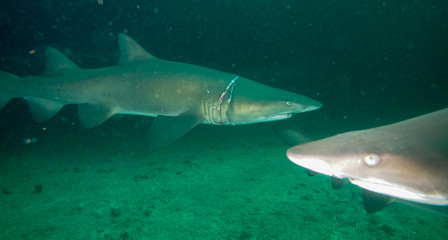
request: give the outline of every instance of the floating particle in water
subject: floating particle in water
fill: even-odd
[[[158,8],[154,8],[153,10],[154,14],[158,14],[159,13],[159,9]]]
[[[103,5],[104,4],[104,0],[97,0],[97,2],[99,5]]]
[[[37,142],[37,138],[33,137],[34,138],[29,138],[23,139],[23,142],[26,144],[36,143]]]

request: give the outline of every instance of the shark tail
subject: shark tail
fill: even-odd
[[[13,83],[17,82],[20,78],[19,77],[11,73],[5,72],[0,71],[0,109],[2,109],[11,99],[15,97],[13,89],[16,84]]]
[[[13,98],[18,97],[22,97],[26,100],[30,107],[30,111],[32,115],[34,121],[38,122],[42,122],[47,120],[54,116],[63,106],[63,104],[52,100],[32,97],[23,96],[19,91],[20,90],[21,78],[11,73],[5,72],[0,71],[0,109],[3,109],[8,102]]]

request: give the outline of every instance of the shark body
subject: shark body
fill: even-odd
[[[56,49],[48,48],[46,54],[46,69],[43,75],[20,78],[10,73],[0,71],[0,110],[13,97],[24,97],[29,104],[31,113],[35,122],[42,122],[52,118],[65,104],[77,104],[81,124],[88,128],[97,126],[115,114],[130,114],[156,117],[149,131],[150,149],[155,150],[168,145],[198,124],[234,125],[254,123],[285,119],[296,113],[314,110],[321,107],[321,103],[305,96],[266,86],[239,76],[189,64],[158,59],[147,52],[136,42],[125,34],[119,34],[120,60],[117,66],[95,69],[81,69]]]
[[[393,124],[366,130],[349,132],[324,139],[292,147],[287,152],[288,158],[293,162],[312,171],[328,175],[332,177],[334,187],[338,188],[348,181],[362,188],[365,209],[369,212],[374,212],[380,210],[395,200],[438,213],[444,216],[448,216],[448,109],[438,111],[428,114]]]

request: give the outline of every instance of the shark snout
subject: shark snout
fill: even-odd
[[[311,99],[308,100],[310,101],[304,102],[299,102],[292,104],[292,109],[289,111],[282,114],[289,114],[289,117],[298,113],[313,111],[321,108],[322,107],[322,103],[319,102]]]
[[[271,121],[273,120],[277,120],[286,119],[291,117],[298,113],[306,112],[316,110],[322,107],[322,104],[316,101],[317,102],[313,105],[311,105],[295,104],[297,105],[294,109],[285,111],[283,112],[277,112],[271,115],[264,116],[263,119]]]
[[[297,146],[292,148],[287,151],[287,156],[289,160],[296,164],[300,166],[316,172],[330,176],[333,176],[333,170],[330,165],[325,161],[313,155],[309,155],[307,154],[301,153],[300,146]]]
[[[300,101],[297,101],[298,105],[300,105],[301,108],[301,112],[304,112],[316,110],[321,108],[322,107],[322,103],[318,101],[307,97],[301,96],[302,98],[301,97]],[[304,98],[306,99],[303,99]]]
[[[308,105],[304,108],[304,112],[309,111],[311,111],[319,109],[322,107],[322,103],[315,101],[313,104],[309,105]]]

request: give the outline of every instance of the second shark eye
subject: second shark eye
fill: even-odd
[[[377,166],[380,162],[381,160],[379,156],[375,154],[370,154],[364,157],[364,161],[366,165],[372,167]]]
[[[286,106],[292,106],[292,103],[289,101],[287,101],[285,102]]]

